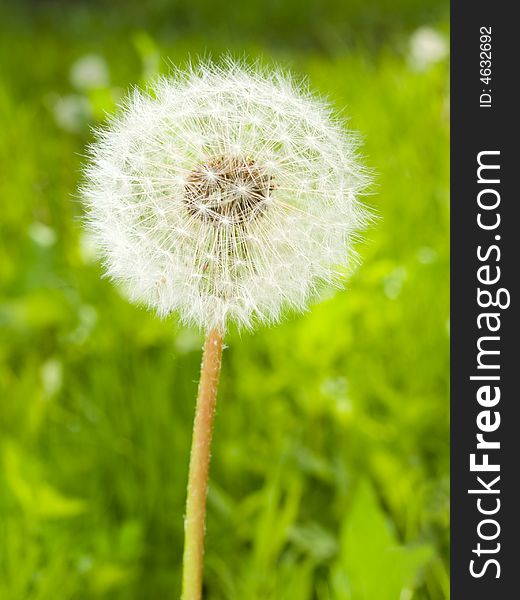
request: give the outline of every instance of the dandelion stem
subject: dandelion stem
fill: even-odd
[[[202,582],[204,547],[206,504],[212,434],[223,347],[223,337],[219,329],[213,329],[207,335],[204,347],[193,431],[188,481],[185,523],[185,530],[182,581],[182,600],[200,600],[202,591]]]

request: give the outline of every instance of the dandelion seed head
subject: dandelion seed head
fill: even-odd
[[[224,330],[232,321],[242,327],[279,321],[286,309],[303,310],[324,285],[341,284],[346,272],[358,262],[353,245],[370,218],[360,199],[369,179],[357,156],[357,136],[332,114],[331,108],[286,74],[227,61],[223,68],[207,63],[159,80],[149,92],[135,91],[108,125],[97,132],[97,139],[91,147],[82,194],[87,208],[86,225],[102,249],[107,275],[124,286],[130,297],[157,310],[162,317],[176,311],[182,321],[207,329],[218,327]]]
[[[409,43],[409,53],[408,60],[411,67],[421,72],[431,65],[436,63],[446,58],[449,53],[449,44],[445,37],[439,32],[433,28],[425,26],[420,27],[411,35]]]

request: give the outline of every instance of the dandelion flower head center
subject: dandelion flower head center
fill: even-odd
[[[274,186],[273,180],[266,169],[257,165],[253,159],[230,156],[220,156],[203,163],[199,164],[189,173],[185,187],[185,203],[189,214],[203,221],[217,225],[238,225],[243,224],[256,218],[264,212]]]

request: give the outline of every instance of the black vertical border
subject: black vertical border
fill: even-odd
[[[466,2],[454,0],[451,5],[451,362],[451,599],[456,600],[496,600],[520,598],[520,382],[520,331],[517,310],[520,251],[520,197],[517,189],[520,171],[518,100],[514,91],[519,88],[520,24],[513,16],[517,4],[503,0],[474,0]],[[501,568],[500,579],[495,578],[496,570],[490,567],[482,578],[473,578],[468,570],[478,542],[477,526],[482,517],[476,507],[477,496],[468,495],[468,489],[475,488],[476,474],[469,471],[469,457],[476,447],[476,417],[480,408],[475,398],[478,385],[468,378],[476,372],[478,328],[477,282],[477,245],[490,245],[497,232],[501,237],[500,286],[508,288],[511,294],[511,306],[501,314],[500,349],[501,400],[499,405],[501,424],[497,437],[501,442],[501,449],[489,455],[501,462],[500,487],[501,510],[496,516],[501,525],[500,552],[488,558],[498,558]],[[499,231],[484,232],[477,227],[477,195],[481,187],[477,183],[477,154],[484,150],[500,150],[500,205],[501,223]],[[479,108],[479,98],[485,85],[480,81],[480,29],[484,26],[492,26],[492,73],[490,86],[493,98],[492,108]]]

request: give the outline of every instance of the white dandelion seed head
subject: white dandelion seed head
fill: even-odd
[[[420,27],[411,35],[409,43],[410,50],[408,59],[412,68],[421,71],[447,57],[449,53],[449,44],[446,38],[439,32],[433,28],[426,26]]]
[[[364,191],[368,179],[356,156],[357,139],[334,117],[329,106],[285,74],[227,61],[223,67],[204,64],[159,80],[149,92],[135,92],[93,144],[82,193],[87,206],[87,225],[103,251],[107,274],[125,287],[130,297],[156,309],[163,316],[175,311],[183,321],[207,329],[235,322],[240,328],[279,321],[285,309],[303,310],[324,284],[340,283],[357,258],[352,244],[370,216],[357,197]]]

